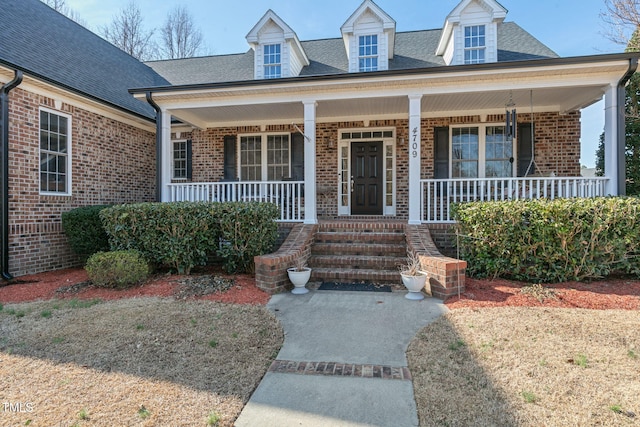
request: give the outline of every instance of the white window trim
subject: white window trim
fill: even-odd
[[[366,34],[360,34],[356,36],[357,52],[358,50],[356,69],[357,67],[358,72],[372,72],[380,70],[380,42],[381,36],[377,33],[368,33]],[[361,48],[360,39],[365,37],[376,37],[376,45],[375,43],[377,53],[374,55],[360,55],[360,46]],[[376,58],[376,65],[375,69],[368,69],[364,70],[360,68],[360,61],[363,59]]]
[[[481,64],[487,62],[487,33],[488,29],[486,24],[470,24],[466,25],[462,28],[463,50],[463,55],[462,60],[463,64]],[[473,47],[466,47],[466,37],[465,33],[467,28],[471,28],[474,27],[484,27],[484,45]],[[466,61],[466,52],[470,52],[473,51],[484,51],[484,57],[482,61]]]
[[[395,216],[397,208],[397,157],[396,128],[358,128],[338,129],[338,136],[339,140],[338,144],[337,161],[338,171],[341,171],[341,151],[343,147],[348,147],[347,164],[348,175],[351,176],[351,143],[356,142],[379,141],[383,141],[383,216]],[[392,146],[392,151],[393,165],[392,206],[386,206],[386,198],[388,194],[386,190],[387,186],[386,171],[386,147]],[[351,216],[351,192],[348,193],[348,206],[342,206],[341,201],[343,194],[341,188],[343,184],[339,175],[337,186],[337,195],[336,202],[339,216]],[[342,139],[342,133],[367,132],[388,132],[392,131],[392,137],[387,137],[359,139]]]
[[[471,123],[467,124],[455,125],[449,127],[449,179],[459,179],[457,178],[453,178],[453,129],[468,128],[478,128],[479,135],[478,148],[478,179],[482,179],[486,178],[486,129],[489,127],[505,127],[505,123]],[[512,164],[512,177],[517,177],[517,142],[516,138],[513,138],[512,143],[512,150],[514,161]],[[459,178],[462,179],[475,179],[473,178]]]
[[[185,144],[189,141],[186,139],[177,139],[171,140],[172,156],[172,180],[179,181],[188,181],[188,176],[182,177],[176,177],[175,158],[175,143],[180,143],[184,142]],[[189,167],[188,162],[189,162],[188,155],[187,151],[184,152],[187,157],[185,167],[186,165],[185,175],[187,172]],[[185,150],[188,150],[188,149],[185,145]]]
[[[290,133],[284,132],[270,132],[266,133],[250,133],[238,134],[236,144],[236,152],[238,177],[240,181],[243,181],[242,173],[241,152],[241,138],[246,137],[254,137],[259,136],[261,139],[261,180],[258,182],[278,182],[281,180],[272,181],[268,181],[268,153],[267,140],[269,136],[282,136],[286,135],[288,138],[288,151],[289,155],[288,162],[288,175],[291,176],[291,165],[292,167],[291,150],[292,138]]]
[[[67,118],[67,162],[66,166],[67,174],[66,192],[52,192],[48,191],[46,192],[41,190],[41,183],[40,181],[41,169],[39,165],[37,183],[39,190],[39,194],[45,196],[72,196],[72,153],[73,142],[72,139],[72,116],[57,110],[43,107],[40,107],[38,111],[38,124],[37,128],[38,136],[38,164],[40,164],[41,151],[40,128],[40,120],[41,112],[44,111],[59,116]]]
[[[263,66],[262,74],[262,78],[266,80],[282,78],[283,76],[283,61],[284,47],[283,43],[277,42],[271,43],[265,43],[261,45],[262,49],[262,68]],[[280,46],[280,53],[278,54],[280,57],[280,62],[271,64],[266,64],[265,60],[266,56],[265,49],[268,46]],[[274,68],[276,67],[280,67],[280,71],[279,75],[275,76],[267,76],[266,70],[269,68]]]

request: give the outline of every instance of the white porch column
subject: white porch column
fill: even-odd
[[[316,169],[316,109],[317,105],[316,101],[304,101],[304,133],[305,137],[304,156],[304,173],[305,215],[304,224],[317,224],[317,208]]]
[[[421,176],[421,103],[422,95],[417,94],[409,95],[409,131],[408,152],[409,160],[408,165],[409,173],[408,192],[409,224],[421,224],[421,186],[420,182]]]
[[[160,164],[161,164],[160,172],[161,176],[161,201],[166,202],[170,201],[169,184],[171,183],[172,175],[172,159],[173,153],[171,141],[171,113],[163,109],[161,113],[162,117],[161,144],[161,148],[162,152]]]
[[[605,191],[607,195],[618,195],[619,189],[619,168],[624,166],[619,164],[619,144],[624,144],[624,141],[619,141],[619,123],[618,90],[617,84],[610,85],[605,94],[605,129],[604,152],[604,160],[605,164],[604,169],[605,175],[608,179]]]

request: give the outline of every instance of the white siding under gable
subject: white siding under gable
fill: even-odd
[[[464,27],[485,25],[485,62],[490,63],[497,62],[498,58],[497,33],[497,27],[504,19],[506,12],[504,8],[494,1],[486,0],[463,0],[447,18],[440,45],[437,53],[442,56],[446,64],[451,65],[457,65],[464,64]]]

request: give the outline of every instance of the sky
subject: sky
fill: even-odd
[[[363,0],[199,0],[179,1],[135,0],[144,17],[144,24],[147,29],[160,28],[168,13],[178,5],[185,5],[192,15],[196,25],[202,32],[207,52],[214,55],[245,52],[249,47],[244,37],[270,8],[293,29],[301,40],[310,40],[341,37],[340,27],[359,6]],[[505,20],[515,22],[561,56],[566,57],[622,52],[625,48],[608,40],[604,34],[609,30],[599,15],[605,9],[604,0],[499,0],[501,4],[509,11]],[[441,28],[446,17],[461,0],[374,0],[377,4],[397,22],[397,32]],[[110,23],[112,19],[130,0],[66,0],[66,4],[75,11],[91,30],[98,33],[100,28]],[[595,164],[595,153],[600,135],[604,128],[604,105],[601,101],[583,111],[582,140],[582,164],[592,168]]]

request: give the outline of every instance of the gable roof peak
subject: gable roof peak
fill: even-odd
[[[505,7],[501,5],[498,1],[494,0],[462,0],[452,11],[446,18],[447,21],[459,21],[461,13],[472,3],[476,3],[488,12],[492,14],[493,20],[504,20],[508,11]]]
[[[384,30],[390,30],[395,31],[396,25],[396,21],[382,9],[372,0],[364,0],[360,6],[354,12],[344,23],[341,28],[342,33],[352,33],[354,29],[354,26],[360,17],[368,11],[369,11],[378,17],[382,22]]]
[[[290,26],[271,9],[268,9],[266,13],[263,16],[247,35],[246,40],[252,47],[259,43],[259,32],[270,22],[272,22],[283,30],[285,39],[289,40],[293,39],[299,43],[299,40],[295,32]]]

